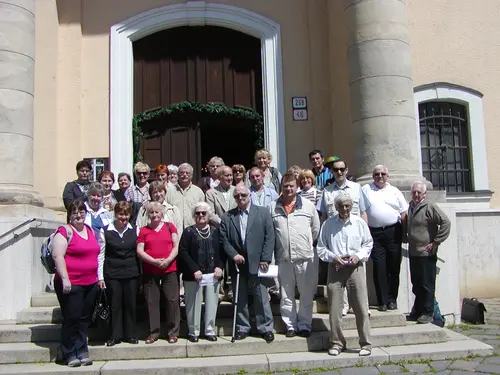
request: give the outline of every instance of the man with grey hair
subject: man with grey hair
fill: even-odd
[[[225,165],[223,159],[217,156],[214,156],[208,161],[207,166],[209,172],[209,176],[201,178],[198,183],[198,187],[200,187],[204,193],[211,189],[215,188],[219,183],[219,179],[217,175],[217,171],[219,167]]]
[[[369,259],[373,243],[368,226],[364,220],[357,216],[351,214],[353,203],[351,196],[342,190],[336,197],[334,201],[337,214],[325,221],[322,227],[318,238],[317,251],[320,259],[329,263],[327,287],[329,307],[329,316],[331,329],[330,336],[331,346],[328,353],[333,356],[339,355],[346,348],[346,340],[342,331],[342,312],[344,288],[347,288],[348,297],[356,318],[356,324],[359,336],[360,356],[367,356],[371,354],[370,329],[367,301],[367,289],[364,265]]]
[[[371,254],[373,262],[373,275],[376,293],[379,307],[379,311],[396,310],[399,285],[399,279],[402,255],[401,247],[403,230],[403,225],[406,219],[408,204],[400,190],[388,182],[389,175],[387,167],[378,164],[373,170],[373,183],[364,185],[362,189],[362,197],[366,211],[368,222],[374,245]]]
[[[427,201],[426,197],[427,189],[426,184],[420,181],[415,181],[412,185],[411,189],[412,199],[409,206],[409,211],[407,223],[407,235],[409,247],[409,253],[411,278],[415,300],[414,305],[408,320],[423,324],[433,322],[434,308],[437,253],[439,245],[447,239],[450,233],[451,224],[449,219],[443,211],[434,203]]]
[[[192,214],[192,210],[195,204],[202,201],[205,201],[205,195],[201,189],[192,183],[193,172],[193,168],[189,163],[184,163],[179,166],[178,176],[178,184],[168,187],[166,198],[167,203],[175,206],[180,210],[183,220],[183,229],[194,224],[194,220]]]

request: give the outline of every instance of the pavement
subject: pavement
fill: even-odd
[[[492,299],[479,299],[484,303],[487,310],[485,314],[485,325],[475,325],[463,323],[459,325],[449,328],[494,347],[494,355],[490,357],[471,357],[452,360],[434,361],[420,361],[400,362],[382,365],[345,368],[329,371],[324,371],[321,369],[298,373],[302,375],[317,373],[323,375],[396,375],[400,374],[405,375],[433,374],[446,375],[463,375],[472,374],[481,375],[500,374],[500,298],[494,298]],[[287,373],[276,373],[276,375],[290,375],[294,374],[293,372]]]

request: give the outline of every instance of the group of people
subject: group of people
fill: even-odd
[[[118,190],[111,190],[115,181],[113,171],[100,172],[97,182],[89,182],[91,165],[81,160],[76,167],[78,179],[67,184],[63,194],[68,223],[74,234],[69,237],[65,226],[59,228],[54,238],[53,256],[56,264],[55,289],[62,309],[63,319],[59,359],[71,367],[90,364],[86,337],[89,318],[94,306],[99,288],[105,289],[110,298],[111,326],[108,347],[123,342],[138,344],[136,321],[136,299],[141,282],[149,316],[149,334],[145,342],[150,345],[160,338],[160,295],[164,296],[165,330],[168,343],[177,343],[180,327],[180,293],[184,296],[189,341],[198,343],[200,336],[210,341],[217,341],[216,322],[218,304],[221,299],[237,300],[235,340],[243,340],[251,333],[253,320],[257,331],[267,343],[274,340],[274,319],[271,308],[272,299],[280,303],[281,318],[286,326],[286,337],[310,336],[312,325],[313,300],[318,284],[327,285],[331,331],[329,355],[339,355],[346,347],[340,322],[351,306],[356,317],[361,356],[371,355],[369,312],[365,264],[371,257],[374,268],[374,281],[379,311],[396,310],[402,242],[408,239],[415,306],[408,318],[424,324],[432,321],[438,246],[448,237],[450,221],[436,205],[426,200],[426,184],[417,180],[412,187],[412,200],[409,205],[400,191],[388,182],[389,171],[380,164],[373,169],[373,182],[362,187],[349,177],[347,163],[336,156],[325,159],[320,150],[313,150],[309,155],[311,170],[293,166],[283,176],[271,165],[272,155],[265,149],[255,152],[255,166],[246,171],[243,165],[226,166],[221,158],[213,156],[207,164],[210,175],[193,184],[193,167],[186,162],[178,166],[158,165],[151,183],[149,166],[141,162],[134,165],[135,185],[127,173],[118,174]],[[272,263],[278,266],[278,277],[266,277]],[[203,300],[204,304],[203,332],[200,321]],[[296,303],[296,288],[300,294],[298,307]]]

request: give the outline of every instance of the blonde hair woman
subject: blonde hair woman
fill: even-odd
[[[278,169],[270,165],[272,160],[272,155],[267,149],[261,149],[255,152],[254,159],[255,165],[262,171],[264,178],[264,186],[275,190],[279,195],[281,187],[281,180],[282,176]],[[246,182],[247,187],[250,187],[249,175],[247,171]]]
[[[308,169],[303,169],[299,174],[298,180],[299,184],[300,190],[299,194],[304,198],[310,200],[318,209],[318,203],[321,199],[322,191],[316,187],[316,179],[312,170]]]

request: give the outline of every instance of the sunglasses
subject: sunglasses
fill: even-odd
[[[345,172],[347,168],[333,168],[331,169],[335,172],[340,172],[344,173]]]
[[[150,173],[146,172],[137,172],[137,175],[147,175]]]
[[[196,211],[195,214],[197,216],[206,216],[207,212],[205,211]]]
[[[243,170],[233,170],[233,173],[243,173]]]
[[[240,199],[248,197],[248,194],[235,194],[234,197],[236,199]]]
[[[381,176],[385,176],[388,174],[383,172],[377,172],[379,173],[375,173],[372,175],[376,177]]]

